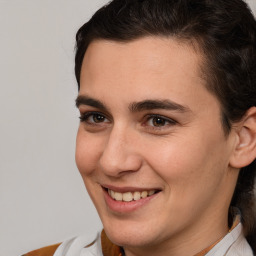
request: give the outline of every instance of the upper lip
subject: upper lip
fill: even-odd
[[[104,184],[102,184],[103,189],[108,189],[113,190],[113,191],[122,193],[129,192],[137,192],[148,191],[155,190],[159,191],[161,190],[160,188],[152,187],[148,188],[150,187],[145,188],[147,187],[141,188],[143,187],[137,187],[131,186],[133,187],[128,186],[124,186],[122,187],[110,185]]]

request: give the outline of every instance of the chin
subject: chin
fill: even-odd
[[[108,232],[105,230],[108,237],[113,243],[119,246],[126,247],[144,247],[151,243],[151,239],[150,238],[146,238],[145,235],[136,233],[123,233],[122,231],[116,232]]]
[[[113,223],[109,226],[105,224],[104,229],[109,239],[115,244],[119,246],[126,247],[143,247],[152,246],[156,239],[157,230],[153,230],[145,229],[148,225],[144,224],[144,228],[141,225],[131,224],[124,225],[124,223],[119,225],[117,223],[116,227]]]

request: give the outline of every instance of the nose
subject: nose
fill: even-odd
[[[123,128],[113,128],[107,140],[99,161],[100,166],[102,170],[107,176],[118,177],[131,172],[135,172],[139,170],[142,164],[142,158],[138,152],[139,148],[138,147],[138,138],[136,138],[135,132],[128,131],[130,130]]]

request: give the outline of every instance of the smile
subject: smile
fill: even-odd
[[[108,185],[104,185],[102,188],[104,192],[104,197],[107,207],[112,213],[117,214],[124,214],[139,210],[140,208],[144,207],[149,204],[152,200],[156,200],[158,198],[162,191],[162,189],[155,188],[123,187],[115,187]]]
[[[110,189],[108,189],[108,193],[112,199],[117,200],[115,201],[119,201],[128,202],[135,201],[146,198],[146,197],[151,196],[158,192],[157,190],[141,191],[142,192],[137,191],[133,192],[126,192],[124,193],[116,192]]]

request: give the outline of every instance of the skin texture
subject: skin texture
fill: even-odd
[[[95,100],[79,101],[78,107],[82,117],[77,136],[76,162],[87,189],[96,207],[108,236],[113,242],[124,247],[127,256],[136,255],[193,255],[207,247],[225,235],[228,230],[227,218],[229,206],[238,175],[238,169],[230,167],[230,159],[234,159],[234,152],[238,139],[234,130],[226,137],[221,122],[220,105],[215,96],[205,89],[205,82],[200,75],[201,56],[188,45],[180,43],[173,39],[149,37],[125,43],[106,41],[96,41],[90,44],[84,58],[81,74],[81,85],[79,96],[91,98]],[[105,199],[102,186],[116,188],[128,191],[134,188],[149,189],[160,189],[159,193],[146,203],[129,212],[120,212],[112,210]],[[168,100],[180,105],[178,109],[149,108],[132,108],[136,103],[149,100],[166,102]],[[151,117],[154,113],[159,119]],[[101,105],[95,103],[96,99]]]

